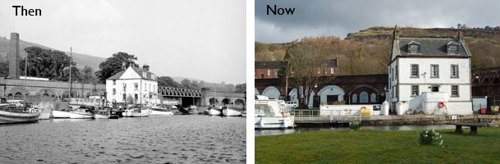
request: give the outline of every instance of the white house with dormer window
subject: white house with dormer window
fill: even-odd
[[[142,69],[140,68],[131,66],[120,72],[112,76],[106,80],[106,97],[108,102],[117,103],[142,104],[151,105],[159,103],[158,94],[158,84],[156,75],[150,72],[148,65],[144,65]]]
[[[398,115],[405,114],[423,113],[428,114],[439,114],[462,115],[472,114],[472,107],[470,65],[471,55],[464,41],[461,33],[455,38],[407,38],[399,37],[399,28],[395,27],[391,59],[388,69],[389,74],[387,100],[389,101],[391,111],[396,111]]]

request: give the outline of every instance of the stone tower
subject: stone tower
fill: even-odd
[[[9,69],[9,75],[8,77],[12,79],[19,79],[20,74],[19,63],[20,59],[20,55],[19,46],[20,48],[19,34],[17,33],[11,33],[9,49],[8,53]]]

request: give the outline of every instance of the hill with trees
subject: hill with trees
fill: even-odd
[[[346,38],[342,39],[335,36],[307,37],[287,43],[274,44],[270,44],[255,42],[255,53],[256,61],[281,61],[285,56],[286,51],[292,44],[305,45],[315,48],[324,59],[338,58],[338,67],[340,75],[380,74],[387,73],[387,68],[390,58],[393,27],[373,27],[357,32],[348,34]],[[400,37],[456,37],[458,32],[463,32],[465,41],[471,52],[472,56],[472,68],[479,68],[500,67],[500,27],[468,28],[464,25],[459,25],[455,28],[426,28],[400,27]]]

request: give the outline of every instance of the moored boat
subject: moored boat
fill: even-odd
[[[221,110],[220,109],[212,108],[208,110],[208,115],[213,116],[220,116],[221,114]]]
[[[241,116],[242,113],[239,111],[232,109],[228,107],[223,107],[222,112],[224,116],[230,116],[228,117],[235,116]]]
[[[70,118],[73,119],[90,119],[94,118],[94,114],[91,112],[93,111],[91,107],[86,107],[82,106],[76,110],[70,112]]]
[[[175,114],[171,111],[161,110],[155,109],[151,109],[151,111],[150,115],[163,116],[170,116]]]
[[[38,121],[38,117],[40,116],[40,112],[32,112],[21,109],[16,108],[13,106],[7,103],[6,99],[2,98],[1,97],[0,108],[0,124],[9,123],[25,123],[34,122]]]
[[[63,118],[70,118],[70,116],[71,114],[69,110],[52,110],[52,118],[58,119]]]
[[[47,107],[43,108],[39,109],[41,108],[36,109],[40,111],[40,115],[38,119],[41,120],[45,120],[50,119],[51,113],[52,113],[52,109]]]
[[[286,104],[283,100],[279,100],[269,99],[264,96],[257,96],[255,103],[255,129],[269,129],[286,128],[290,128],[294,126],[294,118],[286,108]]]
[[[146,109],[134,108],[134,111],[133,109],[131,117],[148,117],[150,115],[151,111],[150,109]]]

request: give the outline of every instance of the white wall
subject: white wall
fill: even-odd
[[[359,115],[362,107],[366,107],[365,108],[370,110],[370,114],[373,115],[380,115],[380,111],[373,111],[373,107],[376,106],[381,106],[381,104],[358,104],[356,105],[321,105],[320,108],[320,116],[339,115]]]
[[[403,84],[406,83],[420,83],[424,84],[441,83],[470,84],[470,67],[468,58],[398,58],[400,64],[399,71],[399,83]],[[411,64],[419,64],[419,74],[420,74],[418,78],[410,78],[411,74]],[[450,68],[453,63],[459,65],[459,78],[451,78],[451,68]],[[431,78],[431,64],[439,65],[439,78]],[[425,71],[426,75],[422,75]]]

